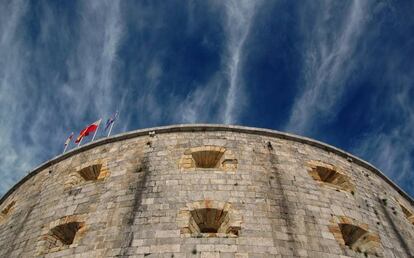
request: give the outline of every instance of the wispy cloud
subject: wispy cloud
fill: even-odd
[[[221,93],[220,89],[223,85],[221,84],[223,83],[220,76],[217,74],[211,78],[208,84],[199,86],[194,90],[189,93],[184,100],[175,99],[174,103],[179,103],[176,115],[175,120],[180,121],[186,123],[194,123],[211,122],[213,116],[214,118],[218,114],[213,110],[217,109],[217,104],[221,99]]]
[[[225,60],[225,64],[227,73],[227,81],[228,85],[227,94],[225,99],[225,103],[223,121],[225,124],[235,123],[243,105],[240,100],[246,97],[244,95],[243,82],[239,73],[242,71],[243,60],[243,48],[249,33],[250,29],[257,6],[260,4],[260,1],[242,0],[244,1],[231,0],[233,1],[224,1],[226,9],[227,18],[225,27],[227,32],[227,52]]]
[[[310,10],[303,10],[303,24],[302,29],[306,40],[301,82],[304,84],[298,89],[300,93],[293,103],[290,116],[285,129],[293,132],[315,136],[320,135],[319,124],[326,125],[340,110],[344,103],[344,96],[355,86],[350,79],[354,72],[360,72],[358,67],[362,64],[368,67],[375,66],[371,57],[367,55],[368,49],[361,47],[376,41],[379,34],[384,31],[382,20],[374,15],[385,8],[393,9],[387,4],[354,0],[350,5],[335,1],[313,2],[304,8],[310,7],[314,12],[311,17],[317,17],[314,23],[307,19]],[[380,70],[382,82],[371,76],[365,77],[375,85],[371,89],[376,103],[371,107],[366,103],[365,110],[376,123],[373,130],[365,128],[365,135],[355,145],[350,147],[350,151],[368,160],[407,189],[411,189],[414,181],[413,145],[414,107],[412,86],[414,85],[414,73],[412,69],[401,69],[406,66],[400,52],[393,55],[391,50],[378,60],[383,63]],[[372,18],[376,19],[376,26],[368,31],[369,23]],[[400,19],[387,12],[388,19]],[[385,117],[392,117],[392,125],[390,119],[381,124]]]
[[[45,3],[37,3],[42,16],[38,23],[38,34],[34,34],[31,26],[37,25],[29,23],[27,17],[31,4],[26,1],[12,1],[0,3],[0,116],[1,120],[0,135],[0,176],[0,194],[7,189],[30,169],[45,160],[45,153],[51,153],[50,149],[57,150],[72,129],[73,121],[87,123],[100,116],[108,115],[115,110],[116,88],[114,77],[116,73],[117,51],[123,32],[119,1],[82,2],[77,11],[81,17],[79,34],[76,38],[65,20]]]
[[[371,113],[375,119],[384,120],[389,116],[395,121],[391,124],[378,126],[376,130],[367,134],[353,147],[352,151],[365,158],[375,165],[394,180],[412,195],[414,195],[414,114],[414,103],[413,99],[414,93],[413,87],[414,83],[414,69],[410,68],[408,74],[402,74],[400,69],[394,69],[397,65],[400,67],[399,59],[394,57],[387,59],[387,68],[384,76],[385,82],[383,83],[393,86],[385,88],[387,99],[387,104],[383,106],[384,99],[378,97]]]
[[[236,123],[239,115],[244,107],[244,103],[247,98],[244,87],[241,73],[243,68],[244,48],[245,43],[248,37],[251,26],[254,21],[254,16],[262,1],[240,0],[231,0],[229,1],[210,1],[211,6],[223,10],[222,24],[225,35],[224,49],[221,55],[222,65],[216,73],[212,74],[211,79],[204,85],[196,85],[196,89],[189,92],[180,105],[180,119],[184,122],[204,122],[209,121],[222,122],[227,124]],[[188,7],[189,11],[189,31],[193,31],[194,23],[196,19],[192,11],[194,8],[194,3],[190,2]],[[220,112],[216,112],[219,108]]]
[[[312,9],[317,13],[311,13],[312,17],[316,17],[315,21],[311,22],[307,19],[303,19],[303,26],[302,30],[308,43],[305,44],[305,49],[302,76],[303,87],[299,87],[299,91],[302,92],[293,104],[289,120],[285,130],[296,132],[302,134],[309,131],[319,122],[330,118],[335,112],[336,107],[341,101],[341,97],[347,89],[345,83],[354,67],[356,63],[354,59],[357,44],[363,33],[367,17],[366,12],[369,6],[369,1],[364,1],[354,0],[346,11],[344,16],[342,16],[343,10],[339,3],[334,1],[310,2]],[[303,12],[304,15],[310,15],[309,9]],[[308,28],[311,23],[313,28]],[[306,4],[304,8],[310,8]]]
[[[27,11],[28,7],[26,1],[14,1],[7,3],[4,2],[0,7],[0,102],[1,103],[0,114],[1,125],[0,130],[0,164],[2,164],[0,171],[2,178],[0,181],[0,191],[6,189],[22,175],[15,172],[18,171],[21,173],[28,170],[31,164],[32,159],[32,155],[25,152],[23,146],[16,146],[16,130],[23,130],[22,122],[25,117],[23,113],[27,107],[17,99],[24,98],[29,98],[25,91],[28,82],[24,76],[28,69],[26,55],[26,51],[24,43],[20,37],[22,30],[22,21]],[[27,150],[31,151],[29,145]]]
[[[142,125],[150,124],[152,125],[158,123],[162,118],[164,106],[166,103],[161,103],[157,95],[157,92],[159,89],[160,82],[163,75],[163,70],[161,60],[162,58],[157,56],[154,52],[149,56],[142,54],[139,56],[147,56],[141,60],[149,66],[144,69],[143,77],[139,80],[143,82],[142,83],[139,88],[142,89],[136,101],[136,105],[137,109],[140,114],[151,114],[149,115],[140,115],[138,119]]]
[[[116,74],[117,60],[117,52],[122,39],[123,31],[123,24],[121,12],[120,1],[87,1],[80,3],[79,10],[81,19],[80,22],[79,34],[73,54],[69,56],[67,63],[68,79],[63,86],[61,92],[62,92],[67,104],[75,108],[74,113],[76,117],[89,111],[96,112],[96,117],[101,117],[115,111],[114,110],[119,103],[119,95],[117,95],[118,85],[113,81]]]

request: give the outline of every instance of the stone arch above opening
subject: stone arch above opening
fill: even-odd
[[[72,190],[83,183],[89,182],[100,181],[105,180],[110,174],[107,163],[108,163],[108,159],[100,159],[98,160],[91,160],[73,168],[71,172],[66,176],[67,178],[64,183],[64,190],[70,193],[72,192]]]
[[[73,242],[78,231],[83,225],[83,223],[79,222],[69,222],[56,226],[51,229],[51,235],[57,239],[64,245],[71,245]]]
[[[414,212],[411,210],[406,206],[399,201],[397,201],[400,207],[403,212],[404,215],[409,222],[414,225]]]
[[[98,164],[94,164],[93,165],[87,166],[79,170],[78,172],[82,178],[86,181],[90,181],[97,180],[99,177],[102,171],[102,164]]]
[[[188,237],[237,237],[241,228],[242,218],[240,214],[235,210],[232,207],[230,203],[207,200],[203,200],[187,204],[185,208],[182,208],[179,212],[177,219],[178,224],[181,230],[181,235]]]
[[[199,169],[215,169],[227,171],[234,171],[237,169],[238,161],[230,150],[220,146],[213,146],[207,145],[191,148],[186,150],[181,158],[179,163],[179,167],[184,171]]]
[[[315,180],[319,182],[323,185],[331,187],[336,189],[345,191],[350,192],[354,192],[355,187],[350,178],[350,177],[343,172],[336,168],[332,165],[318,161],[309,161],[308,164],[308,171],[311,177]]]
[[[60,251],[69,248],[74,244],[78,244],[80,239],[82,238],[84,234],[86,229],[85,220],[85,215],[69,215],[61,218],[50,223],[44,227],[38,244],[37,254],[40,255]]]
[[[347,217],[343,216],[339,216],[332,219],[332,224],[329,228],[334,237],[337,241],[343,248],[347,247],[356,252],[375,255],[379,254],[380,239],[378,234],[370,231],[367,224],[360,223],[354,219]]]
[[[0,222],[1,224],[4,220],[8,219],[7,218],[10,214],[14,208],[16,203],[16,201],[14,200],[9,203],[1,210],[0,215]]]

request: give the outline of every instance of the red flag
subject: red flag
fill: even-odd
[[[81,131],[75,142],[75,143],[79,143],[82,139],[84,137],[89,135],[89,133],[94,132],[96,131],[99,126],[101,119],[99,119],[99,120],[90,125],[89,125]]]

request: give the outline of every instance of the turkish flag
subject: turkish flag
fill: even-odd
[[[89,135],[89,133],[94,132],[96,131],[100,124],[101,120],[101,119],[89,125],[81,131],[75,142],[75,143],[79,143],[83,138],[84,137]]]

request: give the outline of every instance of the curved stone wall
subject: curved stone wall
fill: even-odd
[[[181,125],[140,130],[96,141],[57,157],[36,168],[10,190],[0,201],[0,257],[239,257],[414,257],[414,201],[373,166],[347,153],[328,145],[309,139],[269,130],[234,126],[206,125]]]

